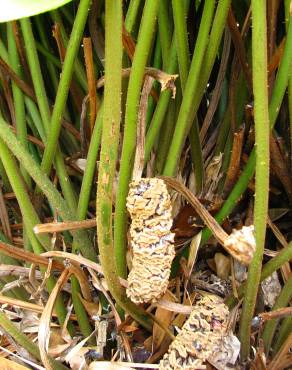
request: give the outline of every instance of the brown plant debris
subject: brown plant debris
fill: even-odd
[[[236,253],[241,256],[240,262],[246,265],[248,265],[253,257],[256,247],[255,239],[254,234],[254,226],[253,225],[249,226],[244,226],[239,230],[233,230],[232,232],[224,242],[225,248],[236,251]]]
[[[213,353],[221,352],[224,341],[228,334],[228,322],[229,312],[227,307],[220,298],[214,295],[208,295],[204,296],[200,296],[194,305],[193,310],[188,319],[183,326],[176,338],[170,346],[168,351],[160,362],[159,370],[200,369],[205,368],[205,362],[215,354]]]
[[[129,274],[128,281],[127,295],[134,303],[153,302],[158,300],[166,291],[170,274],[170,269],[175,253],[173,244],[174,234],[170,232],[173,220],[171,214],[172,208],[169,194],[163,180],[155,178],[142,178],[144,179],[135,180],[131,183],[127,201],[127,207],[132,219],[130,230],[132,249],[133,247],[133,256],[132,269]]]

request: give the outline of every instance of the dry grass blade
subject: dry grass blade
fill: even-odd
[[[4,74],[9,76],[24,93],[28,96],[35,102],[36,102],[36,98],[34,92],[28,84],[23,80],[19,78],[19,77],[4,60],[0,57],[0,68],[4,73]]]
[[[42,266],[47,266],[49,265],[49,261],[48,259],[25,250],[0,241],[0,251],[4,254],[17,259],[24,261],[33,263]],[[56,261],[53,261],[52,268],[55,268],[59,270],[64,270],[64,265]]]
[[[270,217],[268,216],[267,222],[269,227],[270,227],[274,234],[277,239],[284,248],[288,247],[288,243],[285,238],[284,236],[279,229],[272,221]]]
[[[141,178],[144,166],[145,144],[145,131],[146,121],[148,102],[148,98],[152,88],[153,81],[153,77],[146,76],[144,81],[144,85],[142,90],[139,108],[138,114],[137,135],[137,144],[135,157],[133,171],[133,179]]]
[[[153,326],[152,337],[152,349],[154,353],[160,348],[163,341],[168,339],[164,330],[159,327],[155,322]],[[172,311],[170,310],[165,309],[163,306],[159,305],[156,310],[155,315],[155,317],[159,318],[160,321],[164,323],[166,327],[168,327],[172,321],[174,315]],[[168,291],[167,290],[163,297],[163,300],[170,303],[174,303],[175,301],[175,296]]]
[[[285,307],[273,311],[260,313],[258,316],[264,321],[268,321],[270,320],[283,318],[292,315],[292,307]]]
[[[187,273],[185,281],[185,286],[186,286],[190,278],[194,265],[196,261],[198,251],[200,246],[202,233],[203,232],[199,232],[196,236],[194,236],[191,242],[190,246],[188,259],[187,266]]]
[[[170,311],[185,315],[189,315],[192,312],[193,308],[192,306],[185,305],[169,301],[163,298],[158,301],[158,302],[154,304],[155,306],[160,307],[168,311]]]
[[[48,356],[48,350],[50,335],[50,322],[54,306],[57,296],[60,292],[67,281],[71,275],[70,268],[66,268],[62,273],[56,283],[49,297],[40,319],[38,337],[38,344],[39,346],[41,359],[47,370],[54,370]]]
[[[31,269],[26,267],[13,265],[0,264],[0,277],[10,276],[14,276],[23,277],[29,276],[30,270]],[[37,279],[41,279],[42,276],[40,272],[36,270],[35,275]]]
[[[32,143],[36,144],[40,149],[44,150],[45,148],[45,146],[43,142],[35,137],[31,135],[27,135],[27,140],[28,140]],[[16,134],[17,132],[16,128],[10,125],[11,130]]]
[[[46,233],[52,233],[65,231],[70,230],[84,229],[97,227],[96,226],[96,219],[87,219],[89,220],[77,221],[55,222],[40,224],[35,225],[33,230],[35,234]]]
[[[88,278],[81,268],[75,263],[73,262],[71,262],[70,271],[72,275],[73,273],[78,280],[82,293],[82,294],[86,301],[92,302],[92,299],[90,287],[88,282]]]
[[[10,297],[2,295],[0,295],[0,304],[21,308],[21,309],[30,311],[42,314],[44,307],[36,304],[23,301]],[[76,321],[77,319],[75,314],[71,314],[70,316],[70,320],[72,320]],[[57,315],[53,312],[52,316],[57,317]]]
[[[253,233],[253,229],[247,227],[233,233],[229,236],[220,225],[204,207],[197,198],[186,186],[176,179],[169,177],[161,176],[160,178],[164,180],[166,184],[184,196],[187,201],[193,206],[195,210],[213,234],[218,241],[230,255],[243,264],[248,265],[250,262],[254,252],[255,246]]]
[[[241,156],[243,144],[244,134],[245,129],[243,125],[239,130],[239,131],[234,133],[233,145],[232,147],[230,163],[227,173],[224,188],[224,193],[225,195],[229,194],[235,183],[239,172],[240,166]]]
[[[5,202],[1,186],[0,188],[0,218],[3,228],[4,233],[10,240],[12,239],[12,235],[10,225],[9,218]]]
[[[0,368],[3,370],[22,370],[34,368],[35,369],[41,370],[45,370],[43,367],[36,364],[12,352],[5,348],[0,346],[1,351],[3,351],[7,353],[30,366],[31,367],[25,367],[15,362],[2,357],[0,357]]]
[[[50,251],[42,254],[41,256],[46,257],[57,257],[67,259],[70,261],[74,261],[78,263],[99,273],[99,274],[103,274],[102,267],[98,264],[85,258],[80,255],[77,255],[65,252],[57,251]],[[127,281],[121,278],[119,278],[120,282],[124,287],[128,287]]]
[[[86,36],[83,40],[84,52],[86,69],[88,85],[89,96],[90,114],[90,128],[92,134],[92,132],[94,127],[97,109],[97,97],[95,83],[95,76],[94,69],[93,56],[91,38],[87,37]]]
[[[286,40],[286,37],[283,37],[280,44],[273,55],[269,63],[268,69],[269,73],[269,75],[275,71],[278,67],[282,57]]]

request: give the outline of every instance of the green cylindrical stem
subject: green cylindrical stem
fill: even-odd
[[[24,40],[28,62],[31,71],[33,71],[32,76],[33,83],[35,92],[37,98],[39,111],[42,118],[43,126],[48,133],[50,125],[50,115],[49,106],[43,79],[42,76],[40,65],[37,53],[34,36],[32,30],[31,24],[29,18],[25,18],[20,20],[21,27]]]
[[[126,30],[130,33],[133,31],[137,16],[141,2],[141,0],[131,0],[128,8],[125,20],[125,26]]]
[[[290,316],[291,317],[286,317],[283,321],[281,325],[275,341],[275,343],[273,346],[273,353],[275,353],[275,354],[279,351],[281,347],[284,343],[285,341],[291,333],[292,331],[292,317]]]
[[[136,138],[138,111],[139,103],[145,68],[154,32],[157,13],[159,2],[155,0],[146,0],[145,4],[132,66],[128,89],[126,106],[124,136],[120,166],[119,181],[116,200],[114,240],[115,242],[115,253],[117,264],[118,274],[123,277],[127,277],[126,256],[126,221],[127,217],[126,208],[126,199],[131,178],[134,155],[136,147]]]
[[[120,130],[121,112],[121,91],[122,69],[122,0],[106,0],[105,37],[105,80],[103,124],[97,194],[97,204],[96,208],[98,240],[100,257],[104,275],[109,289],[117,304],[139,322],[150,330],[151,324],[138,307],[131,302],[126,296],[124,288],[121,287],[117,273],[117,265],[120,261],[113,262],[114,251],[112,217],[113,195],[113,184],[115,177]]]
[[[23,165],[23,166],[43,192],[56,212],[61,216],[63,220],[77,220],[77,218],[68,207],[67,203],[60,194],[48,178],[48,177],[44,175],[39,167],[31,156],[16,138],[9,128],[5,121],[0,116],[0,136],[12,152]],[[87,233],[83,230],[72,231],[72,234],[80,250],[85,257],[96,261],[96,254],[88,237]]]
[[[172,0],[172,5],[174,22],[174,26],[176,45],[177,50],[178,60],[180,75],[180,79],[182,90],[184,92],[189,71],[190,61],[189,51],[188,38],[186,18],[184,2],[180,0]]]
[[[163,173],[166,176],[174,176],[177,170],[177,164],[179,160],[182,148],[191,126],[193,122],[203,94],[198,88],[201,77],[200,70],[209,68],[206,80],[204,83],[207,83],[215,58],[224,27],[223,19],[226,19],[228,9],[230,4],[229,0],[218,1],[217,16],[215,19],[210,40],[208,36],[211,26],[215,4],[215,0],[206,0],[203,12],[198,36],[187,81],[180,110],[177,121],[173,138],[170,146],[166,163]],[[202,64],[207,46],[209,43],[209,47],[215,48],[214,57],[210,58],[212,62],[202,68]],[[214,28],[216,28],[216,33],[214,32]]]
[[[281,105],[287,86],[292,64],[292,26],[291,17],[290,17],[287,35],[287,39],[275,82],[269,107],[270,127],[273,128],[279,113],[279,108]],[[253,176],[255,168],[255,151],[253,150],[250,155],[249,159],[238,180],[219,212],[215,216],[216,220],[220,223],[229,215],[244,192],[246,190],[250,180]],[[206,227],[202,233],[202,244],[206,242],[211,236],[211,233]]]
[[[60,132],[62,119],[69,90],[74,67],[74,63],[78,52],[86,21],[90,6],[91,0],[81,0],[79,6],[74,23],[67,49],[66,55],[63,66],[61,77],[58,88],[50,124],[50,130],[48,135],[48,139],[42,161],[42,169],[44,173],[48,174],[50,171],[56,151]]]
[[[256,156],[255,198],[254,213],[254,218],[256,249],[252,260],[249,266],[240,324],[241,356],[243,360],[248,358],[250,350],[251,322],[253,317],[260,280],[262,261],[264,251],[268,208],[269,192],[269,139],[270,131],[268,103],[268,79],[267,72],[268,68],[267,57],[266,0],[252,0],[252,59],[253,86],[254,100],[255,140]]]
[[[77,211],[78,218],[81,220],[85,219],[87,213],[91,190],[93,180],[97,165],[97,157],[100,145],[101,139],[102,126],[103,114],[103,103],[98,112],[96,119],[95,124],[91,138],[87,156],[86,165],[82,181],[79,197]]]

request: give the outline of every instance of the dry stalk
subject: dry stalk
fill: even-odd
[[[252,259],[255,248],[255,244],[252,229],[244,228],[238,231],[236,230],[229,236],[220,225],[204,207],[193,193],[180,182],[174,178],[162,176],[160,178],[169,186],[184,196],[188,202],[192,205],[198,214],[212,232],[215,237],[218,241],[225,249],[229,254],[243,264],[248,265]]]
[[[35,234],[46,233],[52,233],[65,231],[70,230],[84,229],[97,227],[96,226],[96,219],[87,219],[89,220],[77,221],[55,222],[46,223],[40,224],[35,225],[34,229],[33,229]]]

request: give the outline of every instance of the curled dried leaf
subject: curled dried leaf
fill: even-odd
[[[132,269],[128,277],[128,282],[127,295],[134,303],[153,302],[158,300],[165,292],[167,288],[171,265],[175,254],[173,243],[174,235],[170,230],[172,226],[171,203],[169,195],[164,181],[156,178],[143,178],[145,179],[136,180],[131,183],[127,201],[127,208],[131,216],[132,220],[130,231],[133,254]]]
[[[256,248],[256,244],[254,234],[254,226],[253,225],[249,226],[244,226],[239,230],[233,230],[232,232],[224,242],[225,248],[233,252],[233,256],[234,255],[238,256],[238,260],[242,263],[248,265],[253,257]]]

